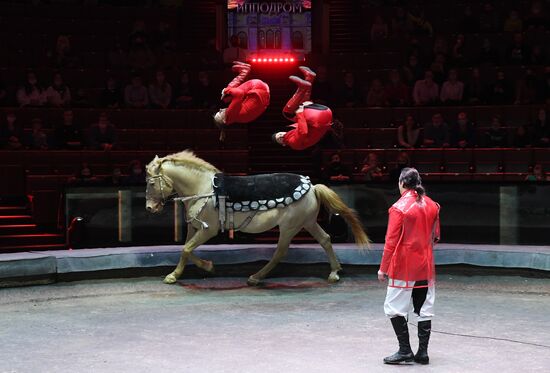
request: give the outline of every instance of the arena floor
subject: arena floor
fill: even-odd
[[[318,278],[280,278],[268,280],[263,288],[247,288],[244,278],[217,278],[186,280],[176,285],[164,285],[159,278],[86,281],[0,290],[0,372],[163,372],[278,372],[414,372],[547,372],[550,365],[550,283],[548,279],[501,276],[439,276],[436,299],[436,311],[430,348],[431,365],[427,366],[392,367],[383,365],[382,358],[396,350],[396,341],[390,324],[381,311],[385,290],[372,276],[345,276],[339,285],[330,285]],[[411,325],[412,345],[416,349],[416,328]]]

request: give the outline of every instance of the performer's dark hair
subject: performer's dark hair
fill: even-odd
[[[409,168],[407,167],[402,170],[399,178],[399,182],[402,183],[404,188],[414,190],[417,192],[418,198],[417,200],[421,200],[426,193],[424,188],[422,185],[422,181],[420,176],[418,172],[415,168]]]

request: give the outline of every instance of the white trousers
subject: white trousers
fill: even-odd
[[[431,320],[434,315],[435,290],[434,286],[419,288],[406,288],[392,287],[388,286],[384,306],[384,313],[390,318],[398,316],[402,316],[406,317],[411,309],[417,316],[419,321],[426,321]],[[394,280],[393,284],[397,286],[404,286],[407,284],[404,281]]]

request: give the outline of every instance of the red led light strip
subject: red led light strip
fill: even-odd
[[[295,58],[291,57],[292,58],[274,58],[270,57],[272,58],[253,58],[252,61],[254,63],[290,63],[295,62]]]

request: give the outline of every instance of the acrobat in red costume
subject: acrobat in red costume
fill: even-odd
[[[244,63],[235,61],[232,70],[239,73],[228,85],[222,92],[222,101],[230,105],[226,108],[221,109],[214,115],[214,121],[222,130],[224,126],[236,123],[248,123],[254,121],[263,114],[269,105],[270,99],[270,95],[269,86],[261,80],[257,79],[253,79],[245,81],[251,70],[251,65]]]
[[[296,92],[283,109],[283,115],[288,119],[296,123],[289,126],[295,128],[287,132],[278,132],[273,135],[273,140],[283,146],[287,146],[295,150],[302,150],[312,146],[319,142],[331,127],[333,121],[332,112],[327,106],[316,104],[310,101],[312,83],[317,75],[309,68],[301,65],[300,69],[304,75],[305,80],[295,76],[291,76],[288,78],[298,86]]]

